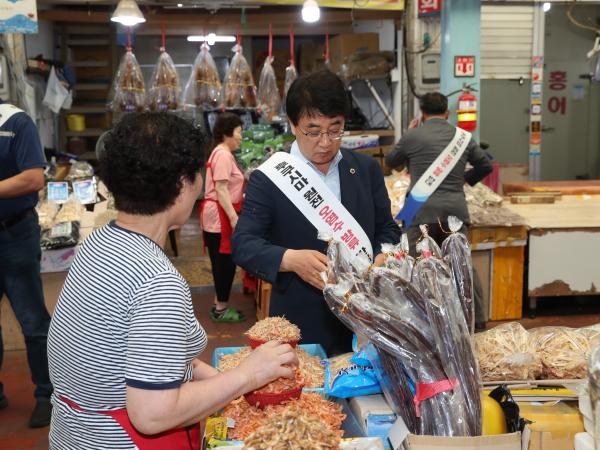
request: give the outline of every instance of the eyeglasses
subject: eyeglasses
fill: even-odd
[[[311,139],[316,141],[320,140],[323,135],[327,135],[330,140],[337,141],[341,140],[344,134],[344,129],[333,131],[327,131],[323,132],[319,131],[306,131],[299,129],[305,136]]]

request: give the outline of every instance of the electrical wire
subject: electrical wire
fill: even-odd
[[[600,34],[600,27],[587,25],[578,21],[573,15],[573,10],[576,5],[577,1],[574,1],[570,6],[566,13],[566,15],[570,22],[574,25],[580,28],[590,30]]]

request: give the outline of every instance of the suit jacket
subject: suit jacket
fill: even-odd
[[[265,174],[257,170],[250,177],[241,214],[232,238],[232,255],[235,262],[250,273],[273,284],[270,306],[270,315],[283,315],[301,328],[302,341],[306,343],[321,343],[329,354],[340,353],[351,349],[351,332],[329,310],[321,291],[309,285],[293,272],[278,272],[284,252],[288,249],[309,249],[326,252],[326,243],[317,239],[317,230]],[[343,157],[339,164],[341,195],[341,202],[362,227],[372,244],[374,255],[380,254],[381,243],[398,243],[400,235],[400,229],[391,216],[390,204],[381,169],[373,157],[349,151],[342,150]]]
[[[457,164],[417,213],[413,221],[413,225],[437,223],[438,218],[445,222],[450,214],[458,217],[464,224],[469,224],[469,216],[463,188],[465,181],[473,186],[492,171],[491,160],[472,138]],[[438,118],[428,119],[422,126],[407,131],[393,149],[386,157],[386,164],[390,167],[395,168],[407,164],[411,179],[411,189],[421,176],[451,141],[455,134],[456,128],[445,120]],[[465,172],[467,162],[471,163],[474,168]]]

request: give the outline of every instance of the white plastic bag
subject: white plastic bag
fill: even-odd
[[[195,59],[190,77],[186,85],[183,98],[184,105],[188,107],[201,106],[204,108],[214,108],[219,106],[221,102],[221,83],[216,65],[210,53],[208,43],[203,43],[199,52]]]
[[[257,106],[257,100],[256,87],[253,79],[252,72],[248,63],[242,53],[242,49],[241,45],[237,44],[232,49],[235,53],[231,61],[230,66],[224,80],[224,98],[225,106],[235,108],[251,108]]]
[[[148,108],[152,111],[160,111],[177,110],[179,106],[179,101],[181,94],[181,87],[179,77],[172,59],[163,46],[160,49],[160,55],[152,74],[151,83],[148,93]]]
[[[43,100],[43,104],[49,107],[54,113],[58,113],[69,96],[69,90],[61,83],[56,74],[54,67],[51,67],[45,95]],[[69,104],[67,108],[71,108]]]
[[[274,59],[272,56],[268,56],[265,60],[263,67],[260,74],[258,92],[259,106],[262,111],[263,117],[270,123],[275,117],[279,116],[281,105],[281,100],[272,63]]]

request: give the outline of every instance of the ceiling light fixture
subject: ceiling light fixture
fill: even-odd
[[[544,2],[543,5],[543,10],[544,12],[548,12],[551,8],[551,3],[549,2]]]
[[[182,8],[183,6],[183,4],[182,3],[178,3],[177,6],[178,8]]]
[[[146,21],[144,17],[135,0],[120,0],[112,16],[111,17],[111,21],[119,23],[125,26],[133,26]]]
[[[310,23],[317,22],[320,18],[320,9],[318,4],[316,0],[306,0],[303,5],[302,12],[302,17],[303,21]]]
[[[206,42],[210,45],[214,45],[217,42],[236,42],[236,37],[229,35],[217,35],[214,33],[210,33],[206,36],[200,35],[193,35],[187,36],[187,42]]]

